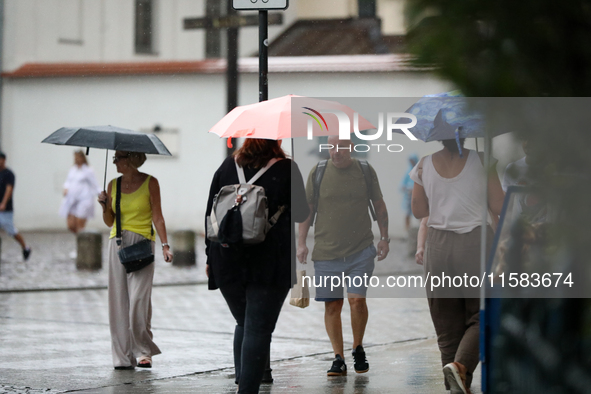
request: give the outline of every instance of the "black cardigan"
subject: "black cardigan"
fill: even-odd
[[[219,243],[206,240],[207,263],[209,267],[209,289],[213,290],[229,284],[255,282],[271,286],[291,287],[295,278],[295,234],[292,234],[293,222],[302,222],[308,217],[309,211],[302,176],[297,166],[293,161],[287,159],[276,162],[254,184],[264,187],[269,207],[269,216],[274,215],[280,205],[285,205],[289,208],[281,215],[278,221],[268,233],[264,242],[256,245],[246,246],[240,254],[224,248]],[[214,197],[223,186],[239,183],[238,176],[233,157],[228,157],[215,173],[211,185],[206,211],[206,217],[211,213]],[[245,177],[247,181],[259,170],[245,167]]]

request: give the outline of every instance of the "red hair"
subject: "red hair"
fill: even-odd
[[[242,167],[261,168],[265,166],[271,159],[276,158],[286,159],[286,155],[281,148],[277,140],[273,140],[263,139],[247,138],[241,148],[237,150],[234,154],[237,164]]]

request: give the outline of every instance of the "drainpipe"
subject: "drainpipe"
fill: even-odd
[[[358,6],[359,18],[375,18],[376,16],[376,0],[358,0]]]
[[[369,37],[368,37],[374,48],[375,54],[386,54],[390,53],[390,50],[382,38],[381,21],[377,16],[377,0],[358,0],[358,8],[359,22],[363,23],[366,27]]]
[[[221,29],[215,28],[207,28],[206,31],[206,46],[205,50],[206,58],[218,58],[222,57],[221,52]],[[211,18],[219,18],[222,14],[222,1],[218,0],[206,0],[206,17]]]
[[[3,71],[3,66],[4,48],[3,44],[4,32],[4,24],[5,4],[4,0],[0,0],[0,73],[4,72]],[[0,76],[0,151],[2,147],[2,130],[3,132],[2,123],[2,108],[3,100],[2,102],[3,96],[3,78],[4,77]]]

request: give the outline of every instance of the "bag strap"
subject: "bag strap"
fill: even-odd
[[[238,164],[235,160],[235,163],[236,167],[240,184],[254,184],[254,182],[260,178],[265,172],[277,162],[282,159],[276,158],[270,159],[266,166],[262,168],[247,182],[246,183],[244,171],[242,167],[238,165]]]
[[[311,224],[315,223],[319,201],[320,187],[327,165],[328,160],[321,160],[317,166],[313,178],[314,189],[312,217]],[[365,160],[358,160],[360,164],[364,178],[367,190],[369,210],[373,220],[377,222],[377,216],[371,198],[371,194],[372,174],[368,162]]]
[[[212,207],[210,216],[211,220],[212,228],[214,232],[214,233],[217,237],[219,232],[219,227],[217,217],[215,211],[216,205],[214,200],[214,203]],[[217,199],[217,194],[215,198]]]
[[[115,205],[116,209],[115,213],[116,219],[116,242],[118,246],[121,246],[122,237],[121,234],[121,211],[120,213],[121,189],[122,177],[117,178],[116,203]],[[154,229],[150,223],[151,229],[151,235],[154,236]]]
[[[121,246],[121,218],[120,207],[121,193],[121,189],[122,177],[118,177],[120,178],[117,178],[116,187],[117,187],[116,194],[116,241],[118,246]]]
[[[252,185],[257,180],[270,168],[277,162],[283,159],[279,158],[274,158],[268,161],[266,166],[262,168],[247,182],[246,181],[244,171],[242,167],[235,161],[237,171],[240,184],[245,184]],[[268,221],[270,224],[270,228],[274,226],[277,222],[279,218],[286,209],[286,206],[280,206],[277,211]],[[215,209],[212,209],[211,215],[212,227],[216,235],[219,231],[219,227],[215,213]]]
[[[271,225],[272,228],[277,222],[282,213],[286,210],[286,206],[282,205],[281,207],[280,205],[276,213],[268,220]]]
[[[366,160],[358,160],[360,164],[364,177],[366,185],[368,198],[368,202],[369,210],[374,221],[377,221],[377,216],[371,198],[371,192],[372,176],[369,164]]]
[[[321,160],[317,165],[313,177],[314,192],[313,199],[313,208],[311,222],[312,226],[315,222],[318,207],[320,191],[320,185],[324,175],[326,168],[328,160]]]

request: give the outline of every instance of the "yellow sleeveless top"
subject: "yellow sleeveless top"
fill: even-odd
[[[152,233],[152,212],[150,199],[149,184],[151,176],[148,176],[141,186],[134,193],[121,193],[120,207],[121,209],[121,225],[122,229],[136,233],[150,240],[154,241],[155,237]],[[113,212],[116,212],[116,203],[117,179],[113,179],[111,195]],[[116,219],[110,234],[110,238],[116,237]]]

